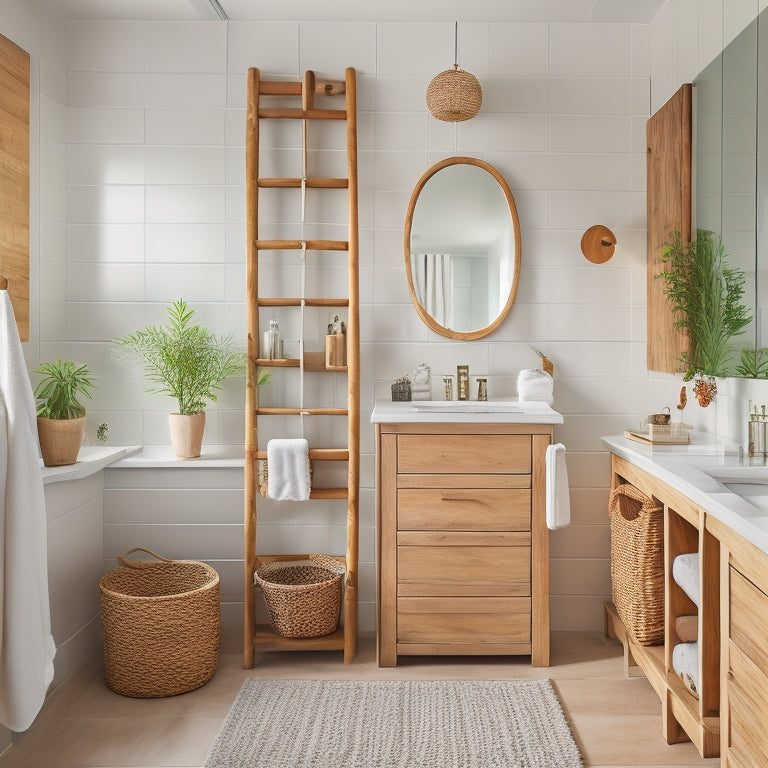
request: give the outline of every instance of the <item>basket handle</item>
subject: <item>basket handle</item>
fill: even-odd
[[[120,566],[134,568],[144,568],[153,564],[145,561],[130,560],[126,556],[138,551],[142,551],[164,562],[176,562],[175,560],[167,558],[143,547],[134,547],[123,555],[117,557],[117,560]]]

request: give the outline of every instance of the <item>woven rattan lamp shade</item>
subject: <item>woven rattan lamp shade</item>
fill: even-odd
[[[482,102],[482,87],[475,76],[459,68],[457,63],[453,69],[443,71],[433,78],[427,89],[426,96],[427,107],[432,115],[439,120],[450,122],[458,122],[472,118],[479,112]]]

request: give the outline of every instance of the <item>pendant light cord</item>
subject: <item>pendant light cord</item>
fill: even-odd
[[[459,22],[455,21],[454,47],[454,68],[458,70],[458,23]]]

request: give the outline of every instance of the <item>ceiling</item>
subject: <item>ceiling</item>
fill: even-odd
[[[36,0],[48,11],[58,17],[71,20],[149,21],[190,21],[219,19],[218,5],[228,19],[234,21],[365,21],[560,22],[604,22],[649,23],[668,0],[326,0],[196,0]]]

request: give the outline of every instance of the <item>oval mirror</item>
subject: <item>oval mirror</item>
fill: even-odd
[[[513,196],[503,176],[492,166],[481,160],[465,157],[452,157],[435,164],[421,177],[412,194],[406,218],[404,237],[405,265],[411,297],[420,316],[431,329],[448,338],[468,340],[479,338],[491,333],[507,316],[516,295],[520,265],[520,236],[519,223]]]

